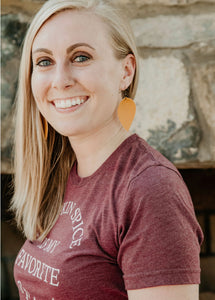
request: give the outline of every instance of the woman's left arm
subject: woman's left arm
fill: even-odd
[[[197,284],[188,284],[184,285],[176,285],[162,286],[146,288],[142,289],[132,290],[128,290],[128,299],[131,300],[174,300],[198,300],[199,298],[199,285]]]

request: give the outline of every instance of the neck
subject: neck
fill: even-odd
[[[81,177],[86,177],[92,175],[104,162],[117,148],[123,141],[131,135],[131,134],[122,127],[111,125],[91,133],[87,135],[81,136],[69,137],[70,142],[73,149],[76,155],[78,168],[78,175]]]

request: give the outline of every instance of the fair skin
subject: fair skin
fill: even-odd
[[[92,174],[117,147],[125,139],[130,135],[121,125],[117,116],[117,109],[118,105],[121,100],[121,91],[127,88],[130,84],[134,75],[135,65],[135,60],[133,55],[129,55],[123,60],[119,60],[115,57],[114,52],[110,44],[110,39],[105,25],[98,18],[83,12],[66,11],[61,13],[54,17],[44,24],[34,40],[32,51],[33,64],[32,85],[33,94],[39,109],[46,119],[55,129],[55,130],[68,137],[77,157],[79,175],[83,177]],[[62,104],[64,100],[76,100],[78,98],[85,102],[80,105],[67,108],[57,107],[57,105]],[[71,28],[66,32],[65,28]]]
[[[199,292],[198,285],[172,285],[168,286],[161,286],[155,287],[136,290],[129,290],[128,292],[128,296],[129,300],[198,300],[199,298]]]
[[[115,57],[106,25],[97,17],[87,13],[68,10],[58,14],[47,21],[38,32],[32,46],[33,73],[31,82],[33,94],[39,110],[53,128],[60,133],[68,137],[77,158],[79,176],[84,177],[93,174],[110,155],[130,134],[121,125],[117,116],[117,108],[121,98],[121,92],[131,84],[135,70],[135,59],[130,53],[126,58],[119,60]],[[128,296],[130,300],[151,300],[155,299],[164,300],[198,300],[198,285],[179,285],[177,286],[169,286],[155,287],[137,290],[128,290]]]

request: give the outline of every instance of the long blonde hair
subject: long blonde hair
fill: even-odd
[[[15,147],[15,173],[14,178],[15,190],[11,205],[11,208],[15,213],[17,224],[27,238],[31,240],[39,239],[43,240],[53,226],[61,210],[65,187],[69,172],[75,160],[75,155],[70,145],[68,138],[60,135],[49,124],[49,132],[47,141],[44,139],[43,126],[41,119],[41,115],[34,100],[31,89],[31,81],[32,67],[31,54],[33,41],[37,33],[41,27],[50,17],[59,12],[66,9],[85,10],[99,16],[108,26],[113,48],[117,57],[121,59],[125,57],[130,53],[134,54],[136,61],[136,71],[133,81],[129,87],[125,92],[127,96],[134,98],[136,92],[138,77],[138,57],[133,35],[127,20],[123,18],[118,9],[112,6],[108,1],[98,0],[48,0],[35,16],[27,32],[24,43],[20,66],[18,91],[17,95],[16,110]]]

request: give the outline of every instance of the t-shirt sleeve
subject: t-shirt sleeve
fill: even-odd
[[[199,259],[200,245],[203,239],[203,235],[195,216],[193,205],[187,188],[179,174],[172,170],[162,166],[153,166],[142,172],[131,181],[121,208],[121,217],[118,230],[119,247],[118,258],[118,263],[122,270],[126,289],[137,289],[156,286],[167,285],[190,284],[196,284],[200,283],[200,263]]]

